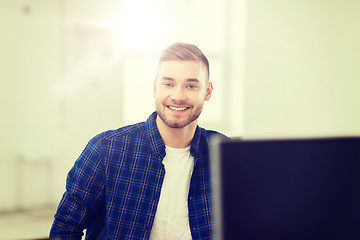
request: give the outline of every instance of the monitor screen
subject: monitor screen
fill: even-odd
[[[218,167],[216,174],[216,228],[218,238],[226,240],[235,239],[328,239],[360,239],[360,138],[348,138],[288,139],[284,140],[243,140],[221,141],[215,145],[215,160]]]

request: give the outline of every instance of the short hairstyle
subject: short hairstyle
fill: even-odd
[[[201,50],[199,48],[192,44],[180,42],[177,42],[164,49],[160,56],[159,63],[166,61],[176,60],[185,61],[189,60],[192,61],[199,61],[203,63],[206,67],[208,78],[210,77],[209,64],[208,60]]]

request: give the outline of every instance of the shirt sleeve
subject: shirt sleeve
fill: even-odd
[[[103,202],[103,193],[105,178],[105,173],[103,163],[101,159],[100,146],[101,139],[98,135],[90,141],[68,174],[66,184],[66,190],[58,207],[50,233],[50,239],[81,239],[83,234],[83,230],[87,228],[90,219],[96,216],[97,210],[102,208],[100,206]]]

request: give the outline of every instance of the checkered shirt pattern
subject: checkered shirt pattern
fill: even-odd
[[[50,233],[50,239],[81,239],[84,229],[86,229],[86,239],[148,239],[150,234],[156,211],[165,172],[162,162],[165,155],[165,146],[156,125],[156,113],[154,112],[147,121],[115,130],[107,131],[96,136],[90,141],[68,174],[65,192],[58,207]],[[216,132],[206,130],[197,126],[191,146],[190,152],[194,159],[194,169],[191,179],[188,199],[189,221],[191,232],[193,239],[212,239],[212,215],[213,211],[211,187],[212,183],[212,168],[210,162],[209,140],[212,135],[222,135]]]

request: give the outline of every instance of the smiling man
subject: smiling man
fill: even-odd
[[[166,133],[178,135],[181,146],[175,145],[172,147],[184,147],[189,145],[194,133],[198,120],[203,108],[204,101],[210,100],[211,94],[213,89],[212,84],[209,80],[209,70],[208,72],[209,63],[205,57],[200,57],[185,49],[181,52],[175,51],[172,47],[167,50],[165,50],[159,61],[157,75],[154,84],[154,93],[157,115],[156,122],[160,132],[164,138]],[[177,140],[171,138],[168,140]],[[194,45],[194,52],[196,49]]]
[[[58,208],[49,238],[58,239],[81,239],[84,228],[88,239],[212,239],[212,174],[210,158],[210,138],[216,136],[226,137],[217,132],[204,129],[198,126],[198,118],[202,111],[204,102],[210,100],[213,88],[209,78],[209,63],[204,54],[195,45],[184,43],[175,43],[163,51],[159,61],[153,89],[156,111],[144,122],[104,132],[96,136],[90,141],[68,174],[66,190]]]

